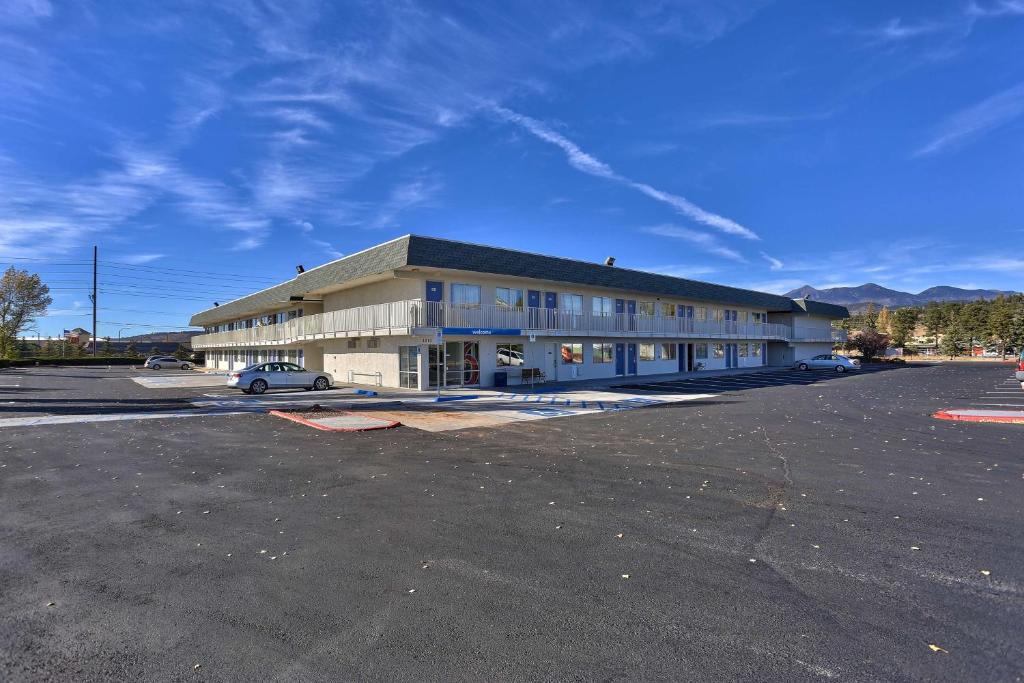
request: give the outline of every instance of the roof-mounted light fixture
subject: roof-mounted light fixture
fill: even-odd
[[[614,266],[616,260],[614,256],[610,256],[605,259],[604,265],[611,267]]]
[[[305,272],[304,265],[300,264],[296,266],[296,270],[297,274],[301,274]]]

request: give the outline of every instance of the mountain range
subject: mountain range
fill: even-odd
[[[855,287],[838,287],[819,289],[806,285],[788,292],[784,295],[791,298],[809,298],[813,300],[848,306],[852,311],[863,309],[869,304],[874,304],[879,307],[886,306],[891,308],[923,305],[933,301],[939,302],[954,301],[972,301],[980,299],[993,299],[1001,295],[1010,295],[1016,292],[984,289],[965,289],[948,286],[937,286],[926,289],[916,294],[887,288],[874,283],[868,283]]]

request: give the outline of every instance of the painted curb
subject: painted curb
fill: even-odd
[[[267,412],[272,415],[323,431],[338,432],[356,432],[388,429],[400,426],[401,422],[393,421],[384,424],[360,428],[342,428],[328,427],[287,412],[278,410],[272,410]],[[347,414],[354,414],[348,411],[337,411]]]
[[[953,413],[946,411],[938,411],[931,416],[937,419],[955,421],[976,422],[1024,424],[1024,412],[1019,416],[993,415],[962,415]]]
[[[376,391],[361,389],[356,389],[354,394],[374,397],[378,395]]]
[[[466,400],[476,399],[480,397],[477,395],[466,395],[464,396],[441,396],[433,398],[431,402],[446,402]]]

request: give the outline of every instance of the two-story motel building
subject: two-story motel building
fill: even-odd
[[[787,364],[830,350],[845,334],[832,328],[831,321],[849,316],[845,307],[588,262],[409,234],[307,271],[291,280],[193,315],[191,323],[207,330],[192,339],[193,348],[205,350],[207,367],[225,370],[238,369],[259,361],[285,360],[332,373],[337,381],[427,390],[438,386],[493,386],[498,372],[514,385],[525,374],[541,374],[548,382]]]

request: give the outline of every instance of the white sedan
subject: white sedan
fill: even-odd
[[[821,354],[808,359],[799,360],[794,363],[794,367],[800,370],[823,369],[828,369],[833,370],[838,373],[842,373],[851,370],[857,370],[861,367],[859,361],[840,355],[834,354]]]
[[[327,390],[334,382],[331,374],[321,371],[309,371],[295,364],[284,362],[267,362],[253,365],[230,374],[227,382],[228,386],[240,389],[243,393],[262,394],[269,389],[288,388],[303,388],[309,390]]]

